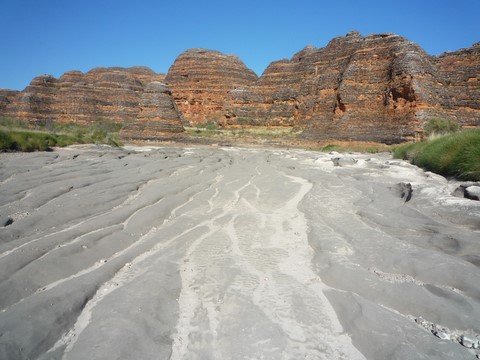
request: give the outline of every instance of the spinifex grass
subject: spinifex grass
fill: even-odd
[[[463,180],[480,181],[480,129],[474,129],[443,136],[429,141],[419,143],[407,144],[399,147],[394,150],[394,157],[408,159],[414,164],[433,172],[446,176],[451,176]]]
[[[0,129],[0,151],[23,151],[27,152],[36,151],[46,151],[50,149],[54,146],[66,146],[75,143],[74,138],[70,139],[65,135],[56,135],[38,131],[18,130],[10,130]]]
[[[96,122],[89,126],[81,125],[73,123],[57,123],[52,126],[45,126],[34,129],[28,126],[28,122],[7,118],[0,118],[0,151],[24,151],[28,152],[33,151],[45,151],[50,149],[55,146],[63,147],[74,144],[97,143],[108,144],[114,146],[119,146],[116,136],[121,127],[119,124],[109,123],[104,121]]]
[[[185,128],[187,134],[194,137],[208,138],[229,139],[256,138],[266,140],[285,138],[293,138],[297,135],[291,127],[279,128],[259,126],[251,127],[236,127],[220,128],[211,126],[211,123],[206,122],[198,125],[194,128]]]

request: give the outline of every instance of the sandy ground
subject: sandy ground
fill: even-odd
[[[474,349],[480,329],[480,202],[451,196],[458,184],[385,155],[339,155],[293,150],[218,148],[114,148],[86,146],[67,148],[48,153],[0,154],[0,359],[343,359],[473,359],[480,350]],[[412,184],[413,195],[407,203],[401,196],[400,181]],[[335,167],[332,157],[342,156]]]

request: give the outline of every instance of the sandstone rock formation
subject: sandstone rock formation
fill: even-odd
[[[10,104],[14,98],[18,95],[19,91],[4,89],[0,89],[0,115],[2,111],[4,111],[8,104]]]
[[[8,92],[4,90],[0,94],[0,115],[6,115],[25,120],[33,124],[44,124],[49,121],[86,123],[94,121],[105,120],[131,125],[128,133],[131,138],[137,138],[142,134],[150,137],[154,136],[154,132],[174,132],[183,131],[180,119],[180,115],[174,106],[170,91],[158,84],[166,77],[162,74],[157,74],[150,69],[145,67],[122,68],[118,67],[101,68],[93,69],[86,73],[78,71],[71,71],[64,74],[58,79],[48,75],[37,76],[22,92]],[[143,127],[143,122],[148,123],[151,128],[147,130]],[[138,129],[141,133],[133,134],[134,129]]]
[[[113,67],[111,68],[95,68],[85,74],[75,71],[64,74],[59,80],[59,90],[57,105],[57,116],[60,121],[86,121],[105,118],[117,122],[129,122],[135,119],[139,109],[139,100],[147,83],[153,80],[160,80],[153,71],[147,68],[123,68]]]
[[[437,58],[430,57],[417,45],[395,34],[382,34],[363,37],[357,32],[351,32],[345,36],[333,39],[325,48],[318,49],[308,46],[288,60],[281,60],[271,64],[255,85],[231,91],[225,105],[230,124],[240,119],[244,122],[275,126],[295,126],[301,128],[305,137],[313,139],[327,139],[399,142],[413,138],[422,132],[421,127],[425,120],[433,116],[452,117],[462,109],[462,124],[467,125],[480,125],[478,109],[480,97],[479,74],[480,59],[477,47]],[[449,81],[448,71],[452,69],[452,61],[457,72]],[[452,91],[457,94],[451,101]],[[452,60],[456,55],[460,61]]]
[[[154,140],[158,139],[160,134],[169,133],[175,133],[183,131],[180,114],[173,99],[170,89],[164,84],[158,81],[154,81],[149,83],[141,97],[139,106],[140,110],[136,119],[123,127],[121,131],[121,136],[126,139],[147,140]]]
[[[480,126],[480,42],[470,48],[431,57],[419,46],[398,35],[388,33],[364,36],[355,31],[332,40],[325,48],[306,47],[291,58],[272,62],[259,79],[238,57],[204,49],[190,49],[181,54],[170,68],[166,76],[160,75],[145,67],[123,68],[96,68],[84,74],[77,71],[68,72],[58,79],[45,75],[39,76],[22,92],[0,91],[0,115],[12,116],[32,122],[61,121],[85,122],[104,119],[129,124],[124,133],[133,138],[155,138],[155,132],[180,130],[180,118],[185,126],[210,120],[222,126],[270,126],[293,127],[301,131],[304,138],[311,140],[350,140],[395,143],[422,137],[424,122],[433,117],[440,117],[454,120],[466,127]],[[176,107],[170,101],[170,95],[175,99]]]
[[[2,112],[2,115],[10,116],[19,119],[28,121],[34,124],[45,121],[51,118],[51,114],[54,112],[53,105],[56,99],[56,95],[59,89],[58,86],[58,80],[50,75],[41,75],[34,78],[28,86],[21,92],[11,99]]]
[[[480,41],[471,47],[453,52],[448,52],[432,59],[440,72],[442,85],[446,87],[448,96],[444,97],[442,105],[452,118],[458,121],[463,126],[480,126]]]
[[[224,110],[225,99],[230,91],[239,87],[252,85],[257,80],[257,76],[252,70],[248,69],[240,59],[232,55],[225,55],[220,52],[202,49],[190,49],[181,54],[170,68],[165,79],[166,83],[170,86],[177,105],[186,120],[192,124],[200,123],[209,120],[219,122],[225,121]]]
[[[127,122],[136,118],[140,96],[143,92],[147,84],[151,81],[164,79],[164,75],[154,73],[151,69],[143,67],[124,68],[112,67],[108,68],[95,68],[86,73],[78,71],[69,71],[57,79],[50,75],[42,75],[33,79],[29,86],[12,98],[2,113],[32,122],[41,123],[47,121],[72,121],[80,123],[97,120],[102,118],[117,122]]]

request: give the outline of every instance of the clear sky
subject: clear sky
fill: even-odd
[[[0,88],[23,90],[34,77],[41,74],[50,74],[57,77],[70,70],[87,71],[98,66],[147,66],[158,72],[166,72],[177,56],[188,48],[201,47],[239,56],[259,76],[272,61],[290,57],[307,45],[323,47],[334,37],[344,35],[352,30],[357,30],[363,35],[386,32],[393,32],[419,44],[430,54],[434,55],[467,47],[480,40],[480,0],[433,0],[372,1],[268,0],[216,0],[212,1],[162,0],[0,0]]]

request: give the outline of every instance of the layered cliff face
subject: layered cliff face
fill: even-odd
[[[148,133],[151,138],[155,131],[164,132],[174,132],[183,131],[178,111],[173,105],[173,99],[169,90],[159,85],[166,77],[162,74],[157,74],[150,69],[145,67],[121,68],[117,67],[95,68],[86,73],[78,71],[69,71],[57,79],[49,75],[37,76],[23,92],[9,93],[3,91],[0,95],[0,114],[6,115],[25,120],[33,124],[43,124],[50,121],[87,123],[92,121],[105,120],[126,124],[137,123],[136,127],[130,128],[129,136],[135,138]],[[150,130],[141,129],[143,122],[147,123],[151,126]],[[140,133],[134,134],[132,129],[138,129]]]
[[[433,58],[433,60],[440,73],[442,83],[445,87],[449,96],[444,101],[442,105],[449,114],[452,117],[464,126],[480,126],[480,42],[469,48],[453,52],[449,52]]]
[[[124,126],[121,131],[121,136],[126,139],[145,140],[156,140],[161,135],[165,133],[176,133],[184,131],[181,121],[181,117],[172,96],[171,91],[165,84],[157,81],[153,81],[148,84],[140,99],[139,107],[140,109],[135,120]]]
[[[250,125],[294,127],[301,130],[304,138],[315,140],[329,139],[371,141],[394,143],[421,137],[423,124],[432,117],[452,119],[464,126],[480,126],[480,42],[470,48],[431,57],[417,45],[400,36],[388,33],[363,37],[356,31],[334,39],[324,49],[308,46],[289,59],[273,62],[259,78],[236,57],[215,51],[200,49],[187,50],[177,58],[166,76],[160,75],[145,67],[123,68],[96,68],[84,74],[77,71],[68,72],[58,79],[45,75],[36,77],[23,92],[0,91],[0,115],[8,115],[33,122],[60,121],[85,122],[105,119],[128,124],[124,132],[131,138],[154,138],[155,132],[180,131],[182,125],[193,125],[210,120],[223,126]]]
[[[17,91],[5,89],[0,89],[0,115],[5,109],[13,100],[18,94],[19,92]]]
[[[11,98],[9,102],[2,111],[2,115],[10,116],[19,119],[28,121],[34,124],[44,122],[52,117],[53,110],[57,92],[58,92],[58,80],[52,76],[48,75],[41,75],[34,78],[28,86],[23,91],[18,93],[15,97]]]
[[[196,49],[188,51],[178,57],[165,79],[172,87],[174,97],[181,112],[192,124],[211,119],[226,125],[238,125],[291,126],[302,130],[305,138],[323,140],[330,139],[372,141],[395,143],[422,137],[422,126],[429,118],[438,117],[455,120],[465,126],[480,126],[480,43],[470,48],[432,58],[417,45],[400,36],[391,33],[362,36],[357,32],[351,32],[345,36],[334,39],[324,48],[307,47],[289,59],[273,62],[257,81],[239,60],[216,52]]]
[[[106,118],[112,121],[119,122],[127,122],[135,119],[138,112],[139,100],[144,88],[144,82],[137,76],[137,72],[130,69],[114,68],[96,68],[84,74],[76,71],[69,72],[60,77],[59,82],[60,89],[57,98],[57,116],[60,121],[77,121],[82,122],[100,118]],[[154,79],[155,75],[153,72],[149,75]]]
[[[222,123],[225,119],[225,100],[229,92],[238,87],[253,85],[258,78],[252,70],[248,69],[240,59],[232,55],[225,55],[220,52],[202,49],[190,49],[181,54],[170,68],[165,79],[166,83],[171,87],[173,96],[180,111],[187,122],[191,124],[197,124],[209,120]]]
[[[420,133],[423,122],[433,116],[451,117],[445,105],[449,103],[450,93],[445,86],[445,74],[418,45],[394,34],[382,34],[363,37],[358,32],[350,32],[347,36],[334,39],[324,48],[307,47],[288,60],[282,60],[271,64],[254,86],[236,89],[230,93],[225,105],[232,124],[238,121],[276,126],[295,126],[303,129],[306,138],[398,142],[414,138]],[[478,55],[472,55],[476,59],[464,60],[469,64],[475,60],[478,64]],[[465,73],[474,73],[470,67]],[[468,91],[461,85],[462,91]]]

